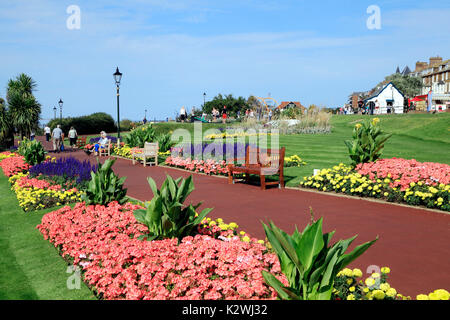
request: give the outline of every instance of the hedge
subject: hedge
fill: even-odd
[[[113,132],[117,131],[117,127],[113,118],[108,114],[101,112],[97,113],[94,113],[90,115],[78,117],[73,117],[63,118],[62,121],[59,119],[54,119],[49,122],[48,126],[53,129],[59,124],[61,125],[61,129],[67,134],[71,127],[73,126],[79,135],[93,134],[97,134],[101,131],[109,132]]]

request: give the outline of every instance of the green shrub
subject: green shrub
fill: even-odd
[[[322,234],[322,218],[317,221],[308,224],[302,233],[298,232],[297,227],[292,236],[291,236],[275,226],[272,222],[268,226],[263,223],[264,228],[266,235],[280,262],[281,270],[286,277],[289,283],[289,287],[284,286],[275,276],[265,271],[262,272],[266,283],[274,288],[277,292],[280,299],[287,300],[331,300],[335,279],[338,272],[344,268],[367,250],[378,238],[372,241],[368,242],[356,247],[353,251],[347,254],[345,253],[347,249],[356,237],[356,236],[346,240],[340,240],[330,247],[329,245],[334,232]]]
[[[132,130],[135,125],[131,120],[127,119],[124,119],[120,121],[120,128],[121,132],[126,132]]]
[[[51,128],[55,128],[57,124],[61,124],[61,129],[67,134],[72,126],[77,130],[78,135],[97,134],[101,131],[110,132],[117,132],[117,127],[113,118],[108,114],[101,112],[89,115],[79,117],[67,118],[63,118],[61,122],[59,119],[54,119],[49,122],[48,125]]]
[[[192,175],[185,179],[180,178],[176,180],[168,176],[158,191],[155,181],[151,178],[148,178],[148,182],[153,192],[154,196],[150,203],[146,205],[146,209],[135,210],[134,215],[137,221],[148,226],[148,234],[140,237],[141,239],[154,240],[159,240],[167,238],[178,238],[179,242],[184,237],[195,234],[197,227],[206,216],[212,209],[210,208],[204,209],[200,214],[196,215],[196,210],[201,204],[187,206],[183,207],[185,200],[194,189]]]
[[[127,135],[125,137],[125,142],[128,146],[133,147],[143,148],[146,141],[147,142],[154,142],[155,140],[155,131],[152,125],[150,123],[149,125],[143,126],[140,127],[133,130]]]
[[[378,125],[379,119],[375,118],[371,121],[367,120],[362,123],[356,124],[353,130],[353,140],[349,141],[350,140],[345,141],[346,146],[348,147],[349,155],[352,161],[352,165],[355,166],[361,163],[373,162],[380,158],[384,147],[384,143],[393,135],[391,134],[384,133]]]
[[[161,134],[156,137],[156,141],[158,141],[159,151],[160,152],[165,152],[170,151],[171,147],[175,144],[171,139],[171,134],[168,133],[164,134],[165,133]]]
[[[120,204],[125,203],[127,199],[126,196],[127,190],[124,186],[125,177],[119,178],[113,171],[111,167],[117,159],[107,159],[104,164],[98,163],[98,168],[97,172],[91,172],[91,179],[88,185],[86,192],[82,197],[82,200],[86,202],[86,205],[94,204],[105,205],[113,201],[116,201]]]
[[[40,142],[36,140],[29,140],[25,137],[20,143],[18,150],[18,153],[24,156],[26,162],[32,166],[40,163],[44,161],[46,153],[45,150]]]

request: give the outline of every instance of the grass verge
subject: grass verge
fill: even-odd
[[[46,213],[55,210],[55,208],[26,213],[19,206],[14,192],[10,190],[10,186],[7,177],[0,173],[0,253],[0,300],[27,300],[31,299],[46,300],[95,300],[94,296],[82,281],[79,289],[68,290],[67,284],[68,278],[73,274],[67,273],[67,265],[52,245],[44,239],[36,227],[41,221],[42,216]]]

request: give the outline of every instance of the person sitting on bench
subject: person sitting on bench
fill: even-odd
[[[98,156],[99,150],[100,148],[104,149],[109,142],[109,140],[107,137],[106,132],[102,131],[101,130],[100,137],[100,138],[96,144],[95,144],[93,149],[87,151],[86,153],[89,155],[90,155],[90,153],[94,152],[96,156]]]

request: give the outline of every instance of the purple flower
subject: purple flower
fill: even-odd
[[[107,135],[106,138],[111,140],[112,143],[117,143],[117,137],[113,136],[111,136]],[[94,137],[96,138],[91,138],[90,140],[90,144],[94,144],[98,142],[100,139],[100,137]]]
[[[44,162],[36,165],[30,168],[29,171],[31,176],[37,176],[41,174],[49,176],[58,176],[63,177],[69,179],[76,179],[77,183],[90,180],[91,178],[91,171],[96,172],[97,170],[97,165],[93,165],[87,160],[82,162],[72,157],[66,158],[60,158],[53,162]]]

